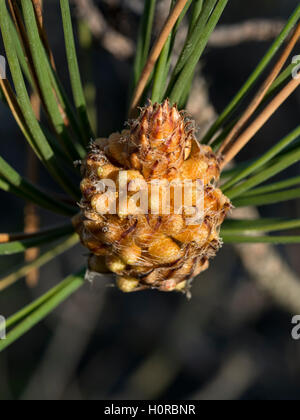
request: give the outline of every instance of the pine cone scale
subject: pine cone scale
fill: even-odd
[[[80,222],[75,224],[82,242],[91,252],[89,263],[91,271],[110,271],[116,274],[118,287],[125,292],[154,288],[164,291],[186,291],[191,279],[208,268],[210,258],[216,254],[221,245],[221,241],[218,232],[223,221],[231,207],[230,202],[215,185],[219,181],[220,171],[218,160],[209,146],[203,146],[198,144],[194,134],[194,123],[188,120],[185,114],[165,101],[162,105],[152,104],[141,110],[141,116],[136,120],[131,122],[128,130],[113,134],[107,139],[100,139],[93,143],[91,150],[82,166],[83,179],[81,183],[82,197]],[[184,206],[180,215],[176,206],[176,184],[184,181],[190,181],[191,207]],[[204,216],[202,223],[191,225],[189,221],[197,205],[197,180],[203,184]],[[119,190],[109,193],[100,182],[113,181],[119,188],[121,183],[121,174],[127,181],[127,191],[123,209]],[[145,214],[141,213],[136,202],[136,195],[142,193],[146,187],[148,202]],[[118,202],[115,213],[107,211],[109,200],[114,197]],[[153,194],[157,182],[158,194]],[[140,206],[142,201],[142,194],[138,199]]]

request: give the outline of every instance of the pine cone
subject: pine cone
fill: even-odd
[[[209,146],[199,145],[195,137],[193,122],[186,117],[184,112],[180,112],[166,100],[162,105],[150,104],[141,110],[139,118],[129,123],[129,128],[121,133],[114,133],[107,139],[98,139],[91,145],[91,149],[82,166],[83,179],[81,185],[82,197],[80,218],[76,226],[82,242],[90,251],[89,270],[97,272],[114,272],[117,276],[117,285],[124,293],[151,288],[167,291],[186,291],[194,277],[208,268],[210,258],[215,256],[221,245],[221,240],[219,235],[220,227],[231,206],[230,202],[216,186],[220,176],[220,170],[218,160]],[[201,222],[197,218],[199,185],[197,179],[202,187],[202,206]],[[189,205],[185,205],[186,196],[182,194],[182,182],[189,180],[188,197]],[[183,205],[178,209],[178,197],[183,199]],[[116,185],[116,190],[111,189],[111,185]]]

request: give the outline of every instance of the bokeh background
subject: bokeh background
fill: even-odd
[[[272,279],[274,286],[286,277],[300,283],[299,245],[271,248],[252,245],[246,247],[225,245],[209,269],[195,281],[190,302],[182,295],[146,292],[129,295],[122,294],[105,279],[97,279],[93,285],[88,284],[68,300],[49,317],[0,356],[0,399],[70,399],[78,400],[107,399],[223,399],[246,400],[300,399],[300,341],[292,341],[291,334],[293,312],[270,292],[267,282]],[[198,122],[200,132],[204,130],[215,115],[221,111],[248,76],[267,49],[279,27],[298,4],[297,0],[230,0],[218,29],[231,29],[248,21],[265,20],[261,36],[255,31],[246,39],[215,36],[206,51],[198,70],[189,109]],[[80,53],[80,62],[85,82],[95,81],[95,90],[88,84],[89,95],[96,98],[98,133],[102,136],[122,128],[126,115],[127,95],[139,18],[142,10],[143,0],[100,0],[92,2],[105,21],[104,32],[95,27],[93,44]],[[30,289],[23,280],[0,295],[0,314],[8,316],[27,304],[84,264],[87,252],[80,245],[41,269],[39,284]],[[243,160],[257,156],[299,124],[300,106],[299,89],[237,158]],[[0,152],[17,170],[26,175],[28,168],[28,151],[25,141],[6,107],[0,103]],[[58,0],[45,0],[45,23],[60,74],[68,90],[69,86]],[[0,232],[22,231],[24,222],[24,202],[0,191]],[[260,215],[274,217],[300,217],[299,201],[259,208]],[[170,1],[159,0],[155,26],[158,32]],[[57,188],[40,166],[37,174],[39,184],[53,191]],[[42,226],[59,223],[64,220],[39,209]],[[75,30],[83,11],[78,6],[91,1],[72,1]],[[0,258],[1,271],[11,269],[22,257]],[[288,170],[285,175],[299,175],[299,165]],[[261,255],[265,255],[270,264],[261,264]],[[115,36],[106,37],[108,30]]]

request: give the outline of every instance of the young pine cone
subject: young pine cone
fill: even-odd
[[[164,291],[186,291],[192,279],[207,268],[209,259],[215,255],[221,244],[219,233],[221,224],[231,207],[230,202],[216,186],[220,173],[218,160],[210,147],[198,144],[194,134],[194,123],[187,118],[166,100],[162,105],[150,104],[141,110],[139,118],[129,123],[129,128],[121,133],[114,133],[107,139],[98,139],[92,144],[91,149],[82,166],[83,179],[81,184],[82,196],[80,217],[75,226],[83,243],[90,251],[89,270],[100,273],[111,272],[116,274],[118,287],[125,292],[154,288]]]

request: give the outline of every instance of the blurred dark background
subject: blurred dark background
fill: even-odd
[[[294,313],[283,307],[263,289],[259,274],[252,269],[246,255],[252,253],[255,245],[249,245],[247,249],[225,245],[207,272],[195,281],[191,302],[181,295],[150,292],[126,295],[99,279],[92,285],[87,285],[59,308],[49,317],[0,356],[0,399],[185,399],[190,398],[247,400],[300,399],[300,343],[291,339],[291,319]],[[121,57],[100,37],[85,54],[80,55],[84,79],[92,74],[96,87],[98,134],[102,136],[122,128],[126,115],[132,58],[129,47],[134,43],[143,0],[104,0],[94,2],[109,28],[121,34],[128,42],[129,56]],[[200,97],[193,95],[189,107],[203,130],[215,112],[219,113],[246,79],[266,51],[273,39],[271,34],[270,39],[237,42],[232,45],[221,45],[212,42],[204,54],[194,88]],[[28,303],[84,264],[86,252],[79,246],[41,269],[39,285],[35,288],[28,288],[23,280],[0,295],[0,314],[8,316]],[[230,0],[219,25],[232,25],[255,19],[266,19],[272,27],[287,19],[299,2],[295,0]],[[300,95],[298,90],[240,155],[238,161],[257,156],[285,135],[299,123]],[[26,174],[28,150],[25,141],[6,107],[0,103],[0,153],[21,173]],[[45,0],[45,23],[60,75],[65,86],[69,86],[58,0]],[[23,227],[24,206],[22,201],[0,191],[0,232],[21,231]],[[300,273],[299,244],[276,248],[276,258],[281,259],[289,276],[299,281]],[[300,218],[299,202],[295,201],[259,209],[261,216]],[[44,211],[39,211],[42,226],[59,223],[64,220]],[[56,187],[43,169],[39,167],[39,183],[54,192]],[[5,257],[0,260],[1,269],[11,269],[22,257]],[[287,275],[274,265],[271,275],[275,280]],[[81,14],[73,1],[74,27],[77,28],[77,17]],[[299,165],[286,172],[286,176],[299,174]],[[168,1],[162,0],[157,3],[163,11]],[[158,15],[156,25],[162,25]],[[86,71],[87,59],[90,72]]]

